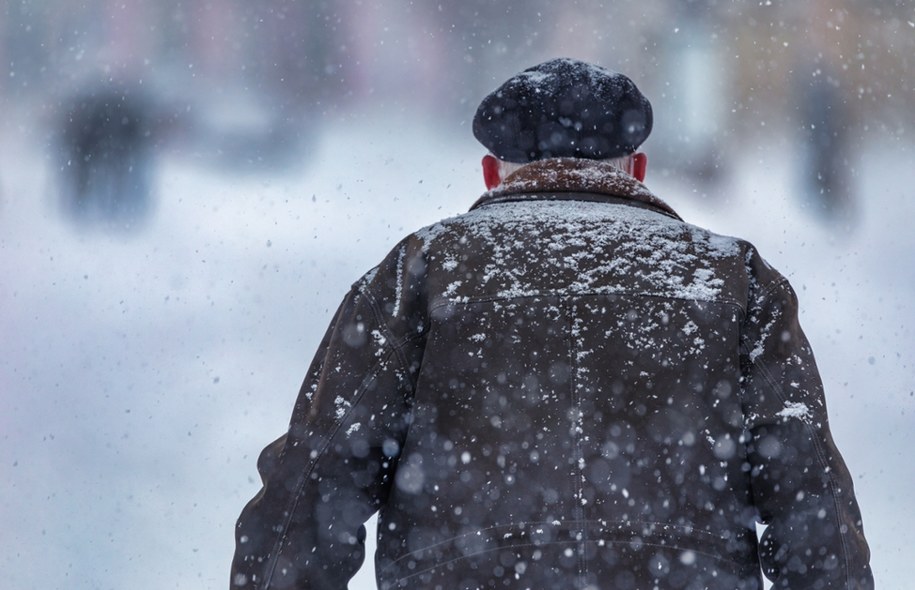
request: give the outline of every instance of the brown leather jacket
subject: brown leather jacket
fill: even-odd
[[[266,448],[258,464],[265,485],[239,517],[232,585],[241,588],[343,588],[363,560],[364,522],[379,510],[376,570],[380,588],[446,589],[497,588],[522,589],[587,588],[762,589],[760,567],[778,588],[872,589],[868,550],[850,476],[830,436],[821,382],[808,342],[797,322],[797,300],[790,286],[748,243],[692,227],[635,180],[603,163],[571,159],[535,162],[514,173],[498,190],[485,194],[469,212],[412,233],[352,288],[337,312],[302,387],[287,434]],[[755,523],[769,525],[759,543]]]

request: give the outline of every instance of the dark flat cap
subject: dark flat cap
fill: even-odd
[[[551,60],[530,68],[511,78],[484,99],[476,112],[473,122],[473,135],[497,157],[505,161],[520,163],[555,157],[571,157],[593,159],[609,159],[633,153],[648,136],[652,127],[652,110],[649,102],[628,77],[589,63],[567,58]]]

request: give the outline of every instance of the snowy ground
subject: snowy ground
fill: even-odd
[[[259,487],[254,464],[259,450],[283,431],[299,384],[333,309],[352,280],[374,265],[405,232],[467,208],[480,192],[479,151],[466,128],[443,132],[432,118],[412,122],[386,114],[353,114],[329,128],[300,172],[266,178],[200,169],[174,154],[162,160],[158,180],[158,207],[149,223],[138,233],[75,229],[51,204],[50,181],[39,134],[7,122],[0,140],[0,461],[0,511],[2,587],[12,589],[193,589],[227,586],[235,517]],[[882,146],[866,152],[860,175],[861,219],[851,231],[830,229],[798,208],[784,145],[770,142],[748,150],[728,182],[704,197],[669,178],[649,176],[649,185],[690,221],[749,239],[794,282],[801,298],[802,318],[825,376],[833,431],[855,477],[879,587],[902,588],[915,577],[913,507],[906,495],[915,485],[915,468],[907,450],[915,445],[915,337],[915,234],[910,228],[914,211],[912,151]],[[371,589],[372,573],[365,567],[351,587]]]

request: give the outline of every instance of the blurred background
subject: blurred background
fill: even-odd
[[[517,71],[558,55],[588,60],[628,74],[653,102],[656,128],[644,147],[650,159],[647,185],[691,222],[751,240],[799,291],[803,319],[826,382],[833,432],[855,478],[879,588],[910,588],[915,578],[912,490],[915,472],[908,450],[915,444],[915,246],[913,190],[915,7],[903,0],[715,1],[690,0],[443,2],[400,0],[347,1],[5,0],[0,5],[0,448],[0,520],[4,588],[139,589],[226,587],[237,513],[259,487],[254,463],[261,448],[284,430],[301,380],[340,296],[406,232],[467,209],[483,189],[478,162],[484,151],[471,136],[470,121],[481,97]],[[370,558],[350,587],[373,588]]]

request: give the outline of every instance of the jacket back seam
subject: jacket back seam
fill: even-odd
[[[707,303],[734,306],[738,308],[742,315],[746,316],[747,312],[743,304],[732,298],[708,299],[702,299],[639,291],[618,290],[610,292],[591,291],[573,294],[561,291],[546,291],[535,294],[515,295],[507,296],[491,295],[453,299],[443,298],[429,306],[429,313],[450,305],[468,305],[478,303],[483,303],[551,298],[569,299],[608,296],[613,295],[632,296],[661,299],[669,299],[700,303]]]

